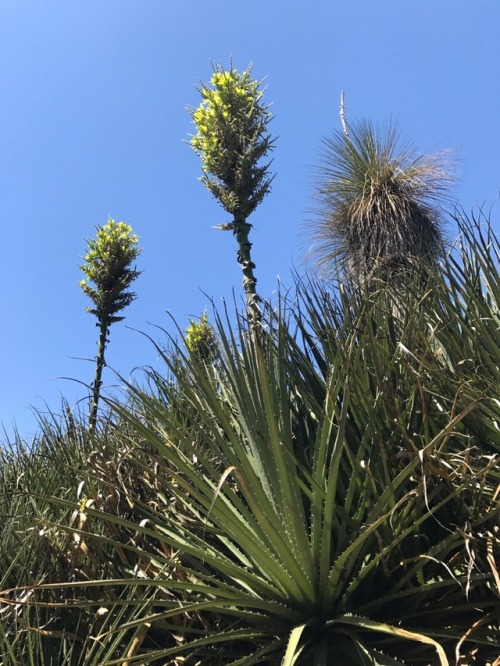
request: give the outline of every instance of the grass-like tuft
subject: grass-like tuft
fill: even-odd
[[[397,125],[390,125],[384,129],[377,128],[367,121],[361,121],[334,133],[332,137],[324,140],[320,164],[317,170],[317,185],[315,197],[317,204],[317,216],[311,227],[314,259],[323,275],[340,274],[359,282],[369,281],[374,273],[386,280],[393,280],[400,272],[434,262],[443,255],[442,214],[441,206],[446,199],[447,189],[451,178],[444,155],[419,155],[411,145],[402,141]]]

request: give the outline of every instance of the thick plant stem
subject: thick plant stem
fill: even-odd
[[[97,412],[100,395],[100,391],[102,384],[102,374],[105,363],[105,350],[107,341],[108,329],[108,322],[105,320],[100,320],[100,332],[98,346],[98,352],[96,360],[96,369],[94,381],[92,387],[92,395],[89,419],[89,429],[91,432],[95,429],[97,418]]]
[[[241,267],[243,278],[243,287],[246,295],[247,313],[250,324],[254,326],[260,324],[262,316],[259,306],[259,297],[256,290],[256,286],[257,280],[254,274],[255,265],[251,258],[251,252],[252,244],[249,240],[249,234],[252,226],[243,218],[235,216],[233,224],[233,232],[238,244],[237,259]]]

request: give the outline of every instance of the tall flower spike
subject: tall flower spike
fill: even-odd
[[[105,352],[109,330],[112,323],[120,321],[125,317],[116,315],[135,299],[136,295],[128,290],[131,284],[141,273],[131,266],[139,254],[138,237],[132,231],[131,227],[123,222],[117,222],[110,218],[103,227],[97,227],[97,238],[88,240],[88,249],[85,259],[85,264],[80,267],[89,282],[84,279],[79,283],[83,291],[93,302],[94,307],[87,307],[86,310],[97,317],[99,330],[98,352],[96,360],[96,371],[92,389],[89,423],[89,430],[95,429],[100,390],[102,383],[102,373],[105,363]]]
[[[238,244],[237,259],[241,266],[249,320],[254,323],[260,322],[261,318],[256,288],[255,265],[252,260],[249,236],[251,228],[248,218],[268,193],[274,176],[269,175],[270,162],[262,162],[273,148],[275,141],[268,132],[268,126],[272,118],[269,108],[262,101],[264,93],[259,82],[251,77],[251,65],[242,74],[233,68],[227,70],[216,64],[210,86],[203,84],[198,88],[202,100],[199,106],[189,110],[197,131],[190,141],[191,148],[201,158],[203,175],[200,179],[220,204],[232,217],[231,222],[219,228],[232,230]]]

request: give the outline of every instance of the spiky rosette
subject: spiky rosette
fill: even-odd
[[[435,262],[443,250],[443,237],[440,213],[450,179],[443,154],[419,155],[411,145],[402,142],[396,125],[391,125],[379,132],[370,122],[363,121],[355,125],[347,126],[324,141],[316,198],[319,205],[319,215],[313,227],[314,244],[313,253],[322,272],[347,274],[356,281],[365,281],[375,275],[390,280],[410,267]]]

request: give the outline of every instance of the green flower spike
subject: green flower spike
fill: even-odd
[[[89,422],[90,431],[95,427],[102,380],[102,373],[105,363],[104,357],[109,329],[112,323],[120,321],[125,317],[116,315],[135,299],[136,295],[128,290],[132,282],[140,275],[140,271],[130,268],[139,254],[138,239],[129,225],[109,218],[106,224],[102,227],[97,226],[97,238],[88,240],[88,250],[85,256],[85,264],[80,267],[86,277],[78,283],[85,294],[90,298],[94,305],[85,309],[97,317],[97,325],[100,330],[95,378],[93,383]]]
[[[232,230],[238,244],[237,258],[243,272],[243,285],[246,296],[249,322],[260,323],[261,317],[256,289],[255,265],[251,257],[251,244],[249,237],[251,226],[247,219],[268,193],[274,176],[269,174],[270,162],[262,164],[269,151],[273,149],[275,140],[268,134],[268,126],[272,118],[269,108],[262,101],[264,93],[259,82],[251,77],[251,65],[242,74],[233,68],[227,71],[217,64],[209,86],[202,84],[198,89],[202,98],[200,106],[189,110],[197,131],[190,141],[191,148],[201,157],[203,174],[200,179],[225,210],[232,216],[232,221],[219,227],[225,230]]]

